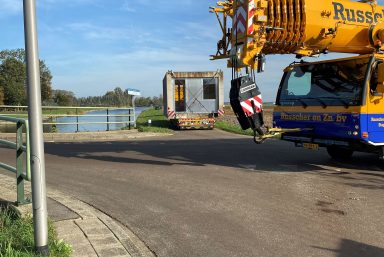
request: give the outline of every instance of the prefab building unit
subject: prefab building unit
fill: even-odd
[[[176,117],[192,117],[197,114],[210,114],[215,117],[218,114],[219,110],[223,108],[224,104],[224,80],[222,71],[219,70],[214,72],[178,72],[168,71],[165,75],[163,82],[164,113],[167,117],[170,111],[175,113]]]

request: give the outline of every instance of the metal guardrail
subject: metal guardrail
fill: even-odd
[[[27,204],[31,202],[30,200],[25,198],[25,194],[24,187],[25,181],[31,181],[30,157],[29,132],[29,127],[28,120],[9,117],[4,116],[0,116],[0,121],[4,121],[11,122],[16,124],[16,142],[0,139],[0,144],[16,150],[16,167],[0,162],[0,167],[15,174],[16,176],[17,198],[16,204],[19,205]],[[23,131],[25,131],[25,138],[23,138]]]
[[[47,106],[43,106],[43,124],[46,125],[56,126],[61,125],[76,125],[76,132],[80,132],[79,127],[81,125],[89,125],[106,124],[106,130],[110,132],[110,125],[115,124],[124,124],[130,129],[135,126],[135,109],[133,108],[102,107],[65,107]],[[4,112],[11,110],[15,113],[2,114],[2,116],[13,117],[23,117],[27,115],[26,112],[29,108],[26,106],[14,106],[0,105],[0,109]],[[51,113],[55,110],[74,110],[75,113],[67,114],[55,114]],[[80,121],[81,118],[102,118],[105,117],[105,121]],[[57,119],[59,118],[76,118],[76,121],[72,122],[58,122]],[[100,114],[82,114],[87,111],[106,111],[106,115]],[[111,112],[118,110],[126,110],[129,114],[111,114]],[[127,118],[127,121],[111,121],[112,118]],[[16,113],[18,112],[25,112],[23,113]]]

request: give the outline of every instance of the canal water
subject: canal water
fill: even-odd
[[[100,115],[100,117],[91,117],[87,116],[78,118],[79,123],[90,122],[102,122],[106,124],[85,124],[73,125],[62,125],[58,124],[56,127],[56,131],[60,133],[85,132],[90,132],[107,131],[108,127],[106,123],[107,121],[107,110],[102,110],[100,111],[91,111],[86,113],[86,115]],[[129,121],[129,117],[113,117],[115,115],[129,115],[129,110],[120,109],[118,110],[110,110],[109,113],[112,117],[109,117],[109,122],[127,122],[122,124],[109,124],[109,130],[112,131],[120,130],[124,127],[128,126]],[[76,123],[77,119],[76,117],[63,117],[57,119],[57,123]],[[139,116],[142,111],[148,109],[148,107],[135,107],[135,119]],[[130,120],[134,120],[133,115]],[[133,123],[132,126],[133,129]]]

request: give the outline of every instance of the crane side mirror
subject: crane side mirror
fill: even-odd
[[[294,66],[290,65],[284,69],[285,74],[286,73],[291,71],[294,70]]]

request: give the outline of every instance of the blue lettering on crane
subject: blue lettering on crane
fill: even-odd
[[[384,15],[384,10],[382,10],[382,13],[374,13],[370,11],[367,11],[351,9],[345,8],[343,4],[338,2],[333,2],[334,12],[334,19],[337,20],[352,22],[362,23],[366,23],[370,24],[372,23],[376,23],[382,20]]]

